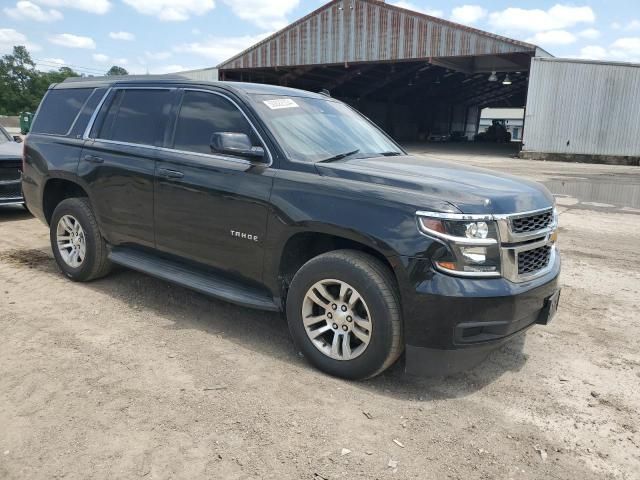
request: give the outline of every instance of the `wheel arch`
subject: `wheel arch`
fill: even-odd
[[[313,230],[294,233],[287,239],[280,253],[277,271],[280,285],[280,294],[282,299],[286,299],[288,287],[296,272],[308,261],[318,256],[331,251],[348,249],[366,253],[377,259],[388,268],[394,281],[398,288],[398,281],[394,267],[388,256],[384,254],[382,250],[373,246],[368,242],[333,233]]]
[[[43,187],[42,202],[42,208],[47,224],[50,224],[53,213],[59,203],[68,198],[89,197],[86,189],[76,181],[62,177],[54,177],[48,179]]]

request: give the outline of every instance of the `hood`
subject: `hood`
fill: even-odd
[[[12,160],[21,159],[23,147],[21,143],[13,142],[4,142],[0,144],[0,161],[9,159]]]
[[[408,195],[414,192],[428,195],[450,203],[463,213],[494,214],[504,214],[524,212],[550,207],[554,202],[553,196],[543,185],[506,174],[450,162],[434,160],[413,156],[399,156],[358,159],[347,159],[330,163],[316,165],[320,174],[407,190]]]

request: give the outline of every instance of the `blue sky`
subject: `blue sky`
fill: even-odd
[[[213,66],[323,4],[323,0],[0,0],[0,55],[9,52],[14,44],[26,44],[42,70],[48,70],[64,63],[83,73],[102,74],[113,64],[121,65],[133,73],[162,73]],[[640,2],[636,0],[585,0],[576,2],[483,0],[452,2],[448,0],[388,0],[388,2],[536,44],[557,56],[565,56],[640,62]]]

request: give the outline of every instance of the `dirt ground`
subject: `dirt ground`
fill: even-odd
[[[401,363],[371,382],[345,382],[316,372],[295,352],[281,317],[232,306],[124,269],[90,285],[67,282],[58,272],[49,249],[47,228],[19,209],[0,209],[0,479],[138,479],[386,479],[640,479],[640,211],[631,200],[617,204],[586,197],[560,196],[563,291],[558,315],[548,327],[539,326],[494,354],[474,370],[445,379],[406,378]],[[488,153],[480,156],[434,148],[426,154],[515,173],[546,182],[578,181],[589,184],[618,184],[640,189],[640,168],[514,161]]]

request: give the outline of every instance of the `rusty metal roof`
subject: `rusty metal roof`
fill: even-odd
[[[328,65],[355,62],[380,62],[465,56],[495,55],[521,52],[534,53],[536,46],[384,3],[379,0],[334,0],[269,37],[219,65],[220,70],[300,66],[324,64]]]

